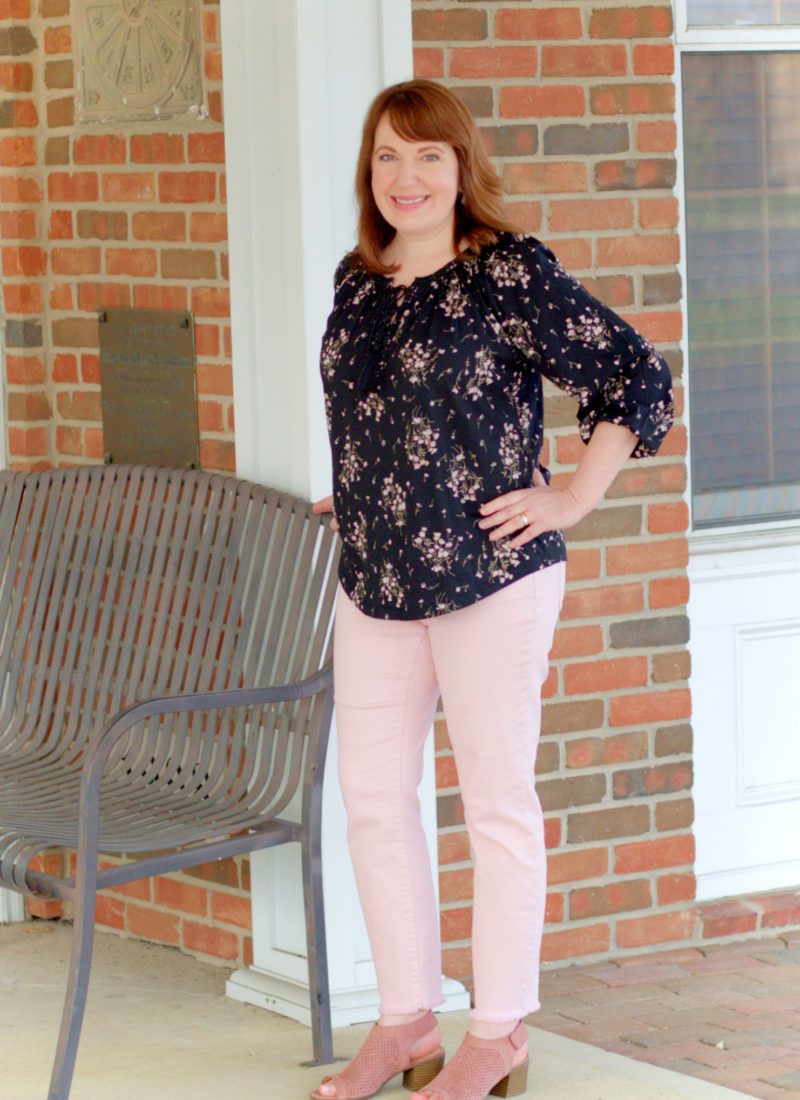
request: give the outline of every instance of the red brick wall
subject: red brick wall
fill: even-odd
[[[687,635],[687,509],[684,501],[686,432],[681,424],[673,429],[656,459],[626,467],[604,506],[569,533],[568,591],[552,658],[537,768],[539,793],[546,813],[550,882],[543,955],[550,962],[632,951],[700,935],[693,904],[694,893]],[[416,73],[441,80],[460,94],[475,114],[503,179],[513,214],[521,227],[540,236],[590,289],[658,344],[676,373],[678,409],[682,408],[680,341],[682,321],[675,183],[674,56],[669,3],[463,0],[413,0]],[[446,972],[462,978],[470,976],[471,867],[469,846],[444,720],[437,728],[442,919]],[[569,477],[583,447],[575,431],[575,402],[549,386],[547,393],[548,449],[544,457],[558,483]]]
[[[96,924],[98,928],[181,948],[185,952],[234,966],[249,965],[252,961],[250,885],[250,866],[247,856],[200,865],[185,871],[138,881],[102,891],[97,897]],[[33,859],[32,867],[52,874],[74,874],[74,855],[63,850],[51,850]],[[26,898],[29,915],[42,919],[54,919],[70,915],[70,908],[60,901]],[[123,860],[105,858],[101,865],[110,866]]]
[[[201,463],[206,469],[234,469],[232,389],[219,30],[219,0],[204,0],[202,13],[203,55],[209,119],[186,117],[155,123],[77,125],[75,103],[77,58],[69,0],[0,0],[0,205],[0,226],[9,459],[14,466],[32,467],[102,460],[97,315],[99,308],[117,306],[191,309],[195,314]]]

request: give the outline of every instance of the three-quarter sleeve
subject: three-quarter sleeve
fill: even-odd
[[[674,419],[670,370],[650,342],[601,302],[565,271],[551,251],[534,238],[522,235],[504,235],[503,242],[486,257],[483,267],[491,299],[496,304],[503,334],[525,359],[560,388],[577,398],[580,436],[587,442],[599,420],[628,426],[639,438],[633,457],[654,455]]]

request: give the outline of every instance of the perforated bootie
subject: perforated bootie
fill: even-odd
[[[336,1089],[335,1099],[315,1089],[311,1094],[312,1100],[364,1100],[375,1095],[392,1077],[403,1072],[403,1086],[412,1091],[421,1089],[439,1073],[444,1063],[444,1049],[440,1046],[417,1060],[411,1060],[410,1052],[415,1043],[437,1027],[433,1012],[429,1011],[420,1018],[405,1024],[393,1026],[374,1025],[365,1042],[355,1057],[341,1073],[323,1078],[322,1084],[332,1083]]]

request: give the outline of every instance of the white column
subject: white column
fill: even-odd
[[[0,924],[20,921],[24,920],[24,900],[22,896],[12,891],[0,888]],[[6,415],[6,400],[5,371],[0,382],[0,468],[5,468],[7,464]],[[5,352],[3,340],[3,323],[0,319],[0,362],[5,363]]]
[[[355,241],[354,173],[362,120],[370,100],[382,86],[412,75],[410,0],[227,0],[221,5],[231,274],[237,473],[314,498],[330,492],[330,465],[318,364],[320,340],[332,301],[332,277],[337,262]],[[252,856],[254,966],[234,973],[227,986],[228,995],[310,1023],[299,850],[293,844]],[[328,757],[323,814],[325,899],[334,1027],[375,1018],[379,1005],[374,972],[345,841],[345,817],[336,779],[335,734]],[[420,793],[432,859],[436,865],[435,784],[432,738]],[[468,1008],[468,995],[459,982],[447,981],[448,1007]]]
[[[8,459],[7,442],[6,404],[7,400],[5,362],[4,330],[5,326],[4,321],[0,317],[0,361],[3,365],[2,377],[0,377],[0,468],[6,468]]]
[[[23,896],[10,890],[0,889],[0,924],[4,923],[19,922],[24,920],[24,900]]]

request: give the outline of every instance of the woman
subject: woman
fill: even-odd
[[[538,240],[515,232],[503,209],[500,185],[469,112],[451,92],[431,81],[417,80],[387,88],[375,100],[366,118],[357,172],[359,244],[339,265],[321,362],[334,471],[334,496],[314,505],[318,512],[333,510],[343,540],[334,652],[340,775],[348,816],[348,837],[382,999],[380,1018],[353,1063],[311,1093],[316,1100],[368,1098],[399,1072],[417,1100],[470,1100],[517,1095],[526,1088],[527,1041],[523,1017],[538,1008],[538,964],[545,904],[545,856],[541,808],[533,786],[542,686],[564,587],[565,553],[563,531],[592,511],[628,457],[653,454],[672,421],[669,369],[646,341],[572,279]],[[442,1003],[439,924],[417,797],[423,747],[441,691],[474,855],[473,963],[475,1004],[466,1038],[446,1066],[432,1007]],[[578,398],[580,431],[588,446],[569,484],[555,489],[538,463],[542,442],[542,375]]]

